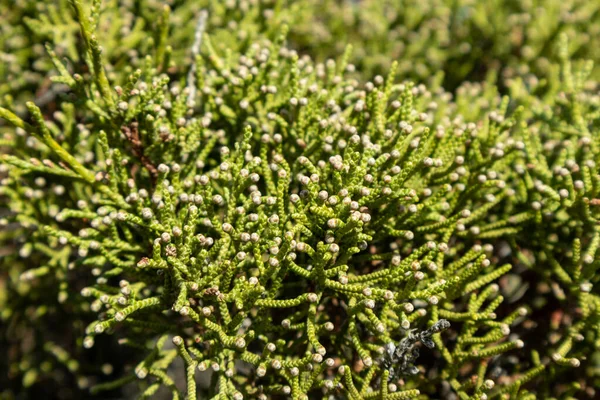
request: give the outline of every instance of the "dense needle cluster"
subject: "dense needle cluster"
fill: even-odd
[[[0,37],[9,44],[0,76],[19,76],[0,85],[0,187],[1,211],[0,342],[10,348],[0,367],[7,370],[6,394],[59,386],[58,398],[117,396],[235,399],[419,399],[436,398],[477,399],[594,398],[599,380],[600,304],[597,248],[600,244],[600,87],[592,61],[571,61],[567,33],[531,40],[548,59],[542,69],[504,71],[500,90],[492,73],[485,82],[466,82],[460,72],[446,80],[408,71],[406,58],[382,51],[387,61],[374,67],[360,57],[371,37],[361,34],[337,57],[314,61],[338,52],[318,34],[310,47],[301,44],[312,2],[206,2],[204,9],[191,0],[149,3],[70,0],[35,5],[20,0],[10,14],[24,21],[2,28]],[[449,74],[454,64],[472,65],[449,51],[446,65],[432,65]],[[335,32],[336,5],[329,4],[323,21]],[[9,35],[35,29],[43,39],[21,37],[21,43]],[[363,11],[377,6],[366,0]]]

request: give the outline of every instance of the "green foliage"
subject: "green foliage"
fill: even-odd
[[[528,2],[431,1],[417,7],[410,2],[222,1],[21,1],[0,8],[8,23],[1,26],[0,42],[6,44],[0,71],[1,218],[0,343],[8,349],[2,396],[32,396],[56,387],[56,398],[106,397],[240,398],[463,399],[593,398],[599,383],[600,307],[597,247],[600,243],[600,89],[592,61],[569,61],[574,56],[595,56],[598,7],[591,2],[549,2],[544,18],[531,18],[540,5]],[[485,81],[464,82],[484,71]]]
[[[444,88],[453,90],[467,80],[482,80],[490,70],[499,71],[503,82],[519,76],[539,76],[548,72],[555,44],[562,33],[570,38],[570,53],[578,57],[589,58],[598,63],[598,52],[594,50],[600,43],[600,4],[584,0],[569,0],[565,1],[531,0],[522,1],[502,0],[485,1],[469,0],[448,1],[444,0],[364,0],[360,1],[314,0],[319,10],[305,22],[292,29],[292,39],[298,47],[320,59],[342,54],[347,42],[354,44],[355,51],[352,60],[360,71],[369,77],[377,73],[385,74],[394,60],[398,61],[398,75],[423,82],[443,74]],[[599,76],[596,66],[594,78]]]

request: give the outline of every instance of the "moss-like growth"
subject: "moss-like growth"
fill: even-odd
[[[56,388],[56,398],[155,396],[231,399],[324,398],[379,399],[593,398],[599,382],[600,307],[597,247],[600,243],[600,99],[592,61],[571,61],[569,35],[595,29],[596,7],[571,1],[547,18],[559,27],[546,34],[528,14],[534,5],[527,3],[517,18],[511,1],[489,8],[488,2],[466,2],[461,6],[402,7],[376,2],[230,2],[210,1],[132,2],[68,0],[56,2],[17,1],[0,36],[8,50],[2,70],[0,195],[6,210],[0,217],[2,253],[0,343],[9,349],[2,395],[30,395]],[[444,44],[456,36],[475,47],[487,15],[503,29],[489,31],[490,60]],[[335,35],[344,26],[350,41],[342,53],[325,34],[306,37],[307,28],[321,24]],[[356,8],[359,21],[381,25],[381,35],[361,32],[342,10]],[[415,48],[397,60],[398,35],[407,30]],[[593,55],[594,37],[576,36],[577,55]],[[514,46],[496,35],[523,33],[526,27],[534,33]],[[420,63],[433,52],[430,40],[439,44],[440,57],[423,72]],[[488,72],[484,82],[460,83],[479,68]],[[586,22],[564,17],[588,10],[594,18]],[[387,35],[393,50],[369,45]],[[447,37],[430,36],[428,26],[441,34],[447,26]],[[454,21],[459,17],[470,21],[460,30]],[[384,63],[369,54],[376,49]],[[322,15],[308,17],[322,6]]]

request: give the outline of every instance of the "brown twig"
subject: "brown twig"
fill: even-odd
[[[152,181],[152,185],[154,186],[156,179],[158,175],[158,171],[155,165],[151,161],[144,153],[144,147],[142,142],[140,138],[138,127],[138,123],[134,121],[127,126],[122,126],[121,129],[125,136],[132,146],[132,151],[134,156],[138,158],[143,166],[149,173]]]

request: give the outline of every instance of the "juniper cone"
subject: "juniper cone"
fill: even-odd
[[[0,3],[0,331],[0,398],[14,399],[389,399],[595,399],[600,385],[600,256],[600,78],[597,65],[600,25],[600,3],[580,0],[514,1],[445,0],[355,1],[70,0],[48,1],[19,0]]]

